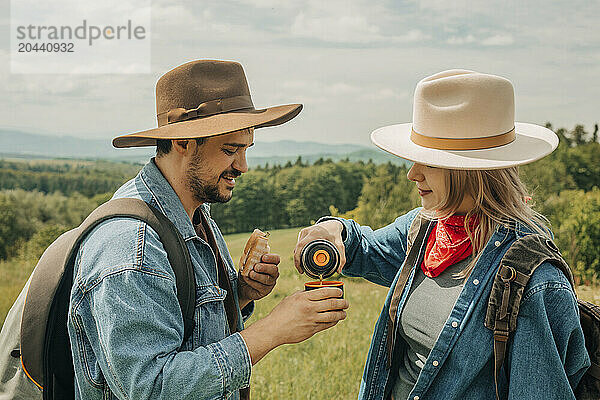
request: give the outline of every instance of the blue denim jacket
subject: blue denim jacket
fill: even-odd
[[[178,197],[152,159],[135,178],[126,183],[114,194],[113,198],[129,197],[141,199],[161,210],[177,227],[186,242],[195,269],[196,291],[195,327],[191,338],[182,346],[184,324],[176,294],[175,277],[157,233],[146,224],[130,218],[114,218],[99,225],[84,240],[75,261],[75,275],[69,310],[68,325],[75,370],[76,399],[212,399],[239,398],[239,389],[250,385],[251,362],[245,342],[239,333],[230,334],[224,306],[226,292],[218,286],[216,261],[210,246],[197,236],[192,224]],[[220,252],[228,270],[235,302],[238,303],[236,270],[221,233],[209,214],[209,206],[201,205],[202,209],[213,229]],[[238,308],[240,329],[253,310],[253,302],[243,312]]]
[[[548,262],[536,269],[525,290],[519,312],[517,327],[508,344],[507,357],[508,383],[504,373],[500,386],[501,399],[574,399],[573,389],[591,362],[586,351],[575,297],[569,283],[562,273]],[[483,253],[466,282],[417,380],[409,399],[442,399],[446,400],[495,399],[493,355],[493,333],[484,326],[485,314],[493,280],[501,259],[514,240],[530,232],[525,226],[514,222],[511,227],[498,227],[485,247]],[[387,328],[390,298],[402,267],[413,268],[407,286],[400,300],[400,310],[403,305],[416,269],[411,265],[404,266],[408,229],[420,209],[416,209],[396,219],[394,223],[375,231],[350,220],[340,219],[348,233],[344,243],[348,262],[342,273],[348,276],[362,277],[377,284],[391,287],[376,325],[361,383],[359,399],[382,399],[389,375],[386,350]],[[407,346],[400,336],[398,346]]]

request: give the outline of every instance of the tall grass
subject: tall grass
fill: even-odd
[[[35,262],[18,259],[7,261],[0,261],[0,321],[4,322],[6,316],[14,301],[22,289],[35,265]]]

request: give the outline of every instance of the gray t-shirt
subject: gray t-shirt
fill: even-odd
[[[418,376],[446,321],[464,285],[464,279],[457,279],[452,276],[463,270],[471,260],[472,256],[446,268],[439,276],[432,278],[425,276],[422,269],[418,267],[407,299],[400,316],[399,327],[399,335],[407,342],[398,373],[398,377],[393,389],[394,400],[403,400],[407,399],[417,380]]]

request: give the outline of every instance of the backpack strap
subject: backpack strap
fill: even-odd
[[[128,217],[138,219],[148,224],[158,235],[167,253],[167,257],[175,275],[177,296],[184,320],[184,344],[189,338],[194,330],[195,296],[195,276],[189,252],[181,234],[174,224],[160,211],[156,208],[141,200],[132,198],[118,198],[110,201],[100,206],[89,215],[79,228],[83,231],[80,237],[82,238],[98,224],[111,218],[120,217]]]
[[[141,200],[130,198],[113,199],[98,207],[86,218],[80,226],[63,234],[48,247],[38,262],[32,275],[23,311],[21,326],[21,343],[28,344],[21,347],[21,360],[25,373],[40,389],[44,388],[44,398],[63,398],[63,395],[55,395],[56,390],[52,386],[61,386],[61,382],[72,381],[73,368],[69,342],[66,327],[70,291],[73,283],[73,266],[80,245],[87,234],[99,224],[109,219],[119,217],[134,218],[145,222],[157,232],[164,247],[176,278],[177,295],[184,321],[184,343],[192,335],[194,324],[195,292],[195,278],[190,256],[182,236],[172,222],[157,209]],[[56,377],[53,373],[59,368],[63,376]],[[57,358],[66,352],[65,359]]]
[[[501,368],[504,362],[509,334],[516,329],[517,320],[520,304],[524,289],[536,268],[544,262],[550,262],[562,271],[569,281],[572,287],[574,287],[572,272],[562,257],[557,247],[551,239],[539,234],[530,234],[515,241],[504,255],[497,273],[495,277],[490,295],[485,320],[485,326],[494,332],[494,372],[496,392],[496,398],[499,399],[499,390],[498,385]]]
[[[412,222],[407,237],[407,249],[408,253],[392,294],[389,311],[387,329],[388,333],[387,338],[387,351],[388,355],[387,367],[391,369],[393,352],[395,344],[395,325],[399,310],[399,304],[406,285],[413,267],[418,260],[423,244],[426,243],[426,235],[431,229],[432,221],[425,218],[419,213]]]
[[[384,399],[390,399],[394,383],[397,378],[397,375],[401,361],[401,357],[396,348],[397,346],[396,334],[399,309],[399,304],[412,270],[420,260],[424,250],[428,235],[433,227],[434,221],[419,212],[412,222],[407,235],[407,256],[405,260],[391,297],[387,325],[386,349],[387,355],[387,361],[386,366],[389,371],[389,376],[386,384],[384,388]]]
[[[577,388],[583,388],[587,386],[592,386],[596,388],[595,393],[600,392],[600,364],[597,363],[600,359],[600,306],[577,298],[580,315],[580,320],[585,339],[585,346],[589,356],[591,364],[579,384]],[[589,385],[585,384],[585,379],[594,382]],[[581,398],[579,397],[576,391],[576,398]],[[590,378],[586,378],[589,374]]]

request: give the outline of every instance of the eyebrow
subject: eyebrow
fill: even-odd
[[[252,143],[248,145],[241,143],[225,143],[222,145],[236,147],[241,148],[246,147],[250,147],[254,146],[254,143]]]

